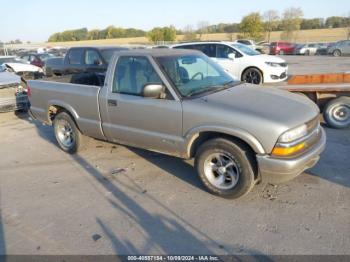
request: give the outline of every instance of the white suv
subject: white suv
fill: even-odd
[[[270,83],[283,81],[287,79],[288,67],[286,61],[278,57],[262,54],[254,50],[243,44],[231,42],[194,42],[190,43],[183,43],[170,46],[170,48],[183,49],[193,49],[201,51],[218,63],[228,72],[233,76],[239,80],[254,84]]]

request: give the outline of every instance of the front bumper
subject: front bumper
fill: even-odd
[[[319,159],[321,154],[324,150],[326,145],[326,136],[325,132],[321,127],[321,137],[317,144],[300,156],[296,158],[290,159],[285,159],[275,158],[266,155],[262,156],[257,156],[257,159],[259,167],[259,171],[261,176],[261,180],[268,183],[277,184],[285,182],[290,180],[296,177],[301,174],[307,169],[311,168],[316,165]]]
[[[288,78],[288,66],[286,67],[267,67],[264,71],[264,83],[274,83],[284,81]]]

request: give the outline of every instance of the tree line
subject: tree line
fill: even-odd
[[[68,30],[61,32],[55,33],[49,37],[48,42],[58,42],[120,38],[133,37],[147,37],[151,42],[168,41],[175,41],[177,35],[184,35],[184,40],[195,40],[200,39],[203,34],[218,33],[225,33],[229,34],[238,33],[238,38],[251,38],[257,40],[265,39],[270,42],[271,31],[283,31],[281,37],[283,40],[293,40],[297,31],[302,30],[332,28],[350,28],[350,14],[348,17],[333,16],[326,18],[315,18],[309,19],[303,18],[303,12],[301,8],[296,8],[292,7],[287,9],[281,14],[274,10],[269,10],[263,13],[255,12],[249,14],[243,17],[240,23],[222,23],[211,25],[206,21],[199,22],[196,27],[189,25],[182,29],[177,29],[173,26],[165,27],[157,27],[147,32],[143,30],[132,28],[125,29],[120,27],[110,26],[101,30],[97,29],[91,30],[84,28],[73,30]],[[347,37],[350,38],[350,29]]]

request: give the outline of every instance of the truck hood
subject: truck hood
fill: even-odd
[[[5,88],[10,85],[19,84],[21,83],[21,79],[20,77],[13,73],[8,72],[4,71],[6,72],[0,72],[0,88]]]
[[[248,115],[258,116],[265,119],[279,123],[287,128],[293,128],[316,117],[319,112],[317,106],[310,100],[300,95],[291,93],[287,91],[281,90],[274,88],[264,87],[247,84],[242,84],[223,91],[211,94],[205,97],[206,102],[209,106],[213,106],[230,111],[241,111]]]
[[[261,144],[266,152],[271,152],[279,137],[286,131],[301,125],[317,117],[319,113],[318,107],[310,100],[300,95],[281,90],[247,84],[241,84],[226,90],[188,101],[184,101],[183,105],[184,115],[184,132],[188,132],[192,125],[198,126],[202,125],[213,126],[220,126],[228,130],[238,130],[238,132],[244,132],[256,138]]]

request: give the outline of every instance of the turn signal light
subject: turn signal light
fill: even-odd
[[[275,147],[272,152],[273,155],[278,156],[289,156],[294,154],[300,151],[305,148],[306,144],[305,143],[301,143],[291,147]]]

